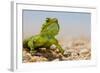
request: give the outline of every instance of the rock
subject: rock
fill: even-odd
[[[64,53],[65,58],[66,57],[67,57],[71,56],[71,52],[69,51],[67,52],[66,50]]]
[[[52,53],[52,57],[57,58],[59,57],[59,54],[54,51],[52,51],[51,55]]]
[[[58,57],[57,59],[52,60],[54,61],[59,61]]]
[[[83,55],[85,55],[89,53],[89,50],[87,49],[82,49],[81,51],[80,49],[80,54]]]
[[[41,52],[46,52],[46,48],[39,48]]]
[[[43,54],[41,53],[35,53],[34,56],[43,56]]]
[[[55,50],[56,48],[56,46],[54,44],[50,46],[50,49]]]
[[[74,60],[72,58],[72,57],[62,57],[62,61]]]
[[[72,52],[72,56],[78,56],[78,53],[76,52]]]
[[[60,53],[59,49],[57,47],[55,51],[56,53]]]
[[[30,53],[27,53],[25,50],[22,55],[23,57],[23,62],[29,62],[29,61],[32,57]]]
[[[90,41],[89,41],[82,39],[83,40],[79,39],[73,39],[75,40],[70,39],[72,40],[68,40],[68,43],[67,41],[65,42],[63,41],[59,44],[62,44],[62,48],[64,49],[64,54],[61,54],[61,53],[54,44],[49,48],[39,48],[36,53],[32,56],[29,51],[29,49],[27,49],[27,48],[23,50],[23,61],[24,63],[31,62],[38,62],[42,61],[40,62],[44,61],[42,62],[47,61],[61,61],[76,60],[84,60],[91,59],[91,45]]]
[[[30,61],[31,62],[39,62],[44,61],[48,61],[48,59],[44,57],[34,56],[33,56]]]

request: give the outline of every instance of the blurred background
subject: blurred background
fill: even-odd
[[[59,12],[53,11],[41,11],[27,10],[23,10],[23,39],[27,38],[33,35],[39,34],[41,28],[43,23],[44,23],[46,18],[50,17],[51,18],[57,18],[60,26],[60,30],[58,35],[57,36],[58,39],[65,38],[81,37],[82,36],[89,38],[91,37],[91,15],[92,14],[88,13],[83,12],[85,13],[80,12],[82,13],[78,12],[63,12],[57,11]]]

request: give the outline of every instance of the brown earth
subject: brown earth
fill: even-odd
[[[46,48],[39,48],[40,51],[35,53],[36,54],[32,55],[30,54],[28,49],[26,48],[23,49],[23,63],[32,62],[39,62],[43,61],[41,62],[50,61],[61,61],[76,60],[87,60],[91,59],[91,47],[90,40],[86,38],[82,38],[84,37],[80,38],[76,38],[65,41],[66,40],[59,40],[59,42],[64,50],[64,55],[61,54],[57,48],[56,49],[54,45],[50,46],[52,47],[48,49]]]

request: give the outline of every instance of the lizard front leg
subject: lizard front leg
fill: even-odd
[[[58,43],[54,45],[58,48],[56,49],[60,49],[59,50],[63,55],[64,53],[64,51],[62,47],[61,47]]]
[[[31,39],[28,43],[28,48],[29,46],[31,55],[34,55],[36,52],[33,41]]]

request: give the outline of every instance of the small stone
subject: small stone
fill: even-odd
[[[32,57],[30,53],[23,53],[23,62],[28,62]]]
[[[53,57],[59,57],[58,53],[57,53],[53,51],[52,52]]]
[[[84,55],[89,53],[89,50],[87,49],[82,49],[80,52],[80,54]]]
[[[50,46],[50,49],[55,50],[56,48],[56,46],[54,44]]]
[[[72,55],[73,56],[78,56],[77,52],[73,52]]]
[[[65,57],[67,57],[71,56],[71,53],[67,53],[69,54],[64,54]]]
[[[35,56],[34,55],[30,61],[31,62],[37,62],[44,61],[48,61],[48,59],[44,57]]]
[[[42,61],[48,61],[48,59],[46,58],[42,58]]]
[[[55,59],[52,61],[59,61],[59,59]]]
[[[67,57],[71,56],[71,52],[67,51],[69,52],[65,51],[67,52],[64,52],[64,56]]]
[[[46,48],[38,48],[42,51],[46,51]]]
[[[58,53],[60,52],[59,49],[56,49],[55,52]]]
[[[42,56],[42,54],[40,53],[36,53],[33,55],[38,56]]]

